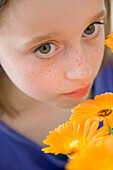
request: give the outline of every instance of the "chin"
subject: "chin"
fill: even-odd
[[[65,100],[64,102],[64,100],[57,103],[56,106],[57,107],[58,107],[62,109],[71,109],[81,103],[89,99],[90,97],[90,92],[88,93],[84,96],[81,98],[73,99]]]
[[[71,109],[78,105],[79,104],[87,100],[87,97],[82,97],[84,98],[78,98],[80,99],[70,101],[62,102],[56,104],[56,107],[62,109]]]

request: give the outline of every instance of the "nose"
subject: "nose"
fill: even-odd
[[[78,48],[74,54],[74,56],[70,55],[70,56],[67,61],[68,63],[67,68],[66,66],[65,76],[67,79],[74,80],[87,80],[91,78],[92,73],[92,69],[87,60],[89,59],[85,57],[81,49],[79,47],[79,50]]]

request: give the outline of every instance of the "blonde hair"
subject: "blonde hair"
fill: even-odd
[[[15,117],[18,113],[18,111],[8,103],[6,98],[3,96],[5,96],[4,87],[2,83],[4,80],[4,76],[7,76],[4,71],[2,67],[0,67],[0,116],[1,116],[5,113],[9,115],[10,116],[11,116]],[[105,20],[105,32],[107,36],[111,31],[110,29],[111,17],[111,0],[105,0],[105,5],[107,10],[107,14]],[[0,0],[0,21],[1,25],[5,23],[1,22],[2,20],[4,11],[7,10],[10,3],[10,0]],[[108,49],[106,49],[105,52],[105,56],[107,55],[108,51]],[[7,79],[9,79],[8,76]]]

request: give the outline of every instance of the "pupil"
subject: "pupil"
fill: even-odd
[[[88,27],[87,28],[84,32],[89,35],[93,34],[95,30],[95,26],[93,25],[91,25]]]
[[[50,49],[51,51],[51,46],[48,44],[44,44],[46,45],[42,45],[39,50],[42,54],[46,54],[49,53]]]

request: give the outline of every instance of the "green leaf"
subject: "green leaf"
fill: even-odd
[[[68,158],[72,159],[72,155],[75,153],[69,153],[71,154],[67,154]]]
[[[113,131],[111,127],[109,125],[109,131],[111,135],[113,135]]]
[[[72,159],[71,158],[71,155],[69,154],[67,154],[68,158]]]

